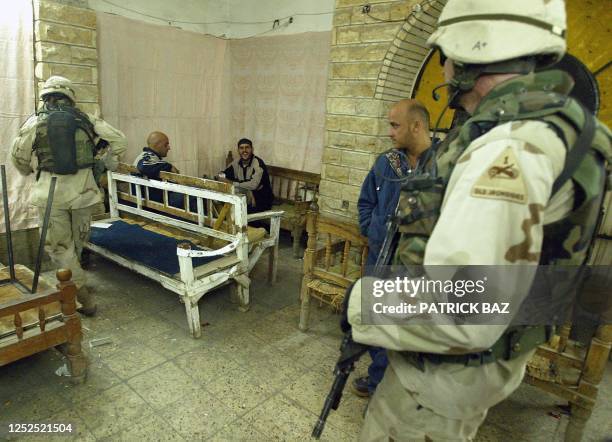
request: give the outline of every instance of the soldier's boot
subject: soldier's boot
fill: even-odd
[[[90,261],[91,251],[87,249],[83,249],[81,253],[80,260],[81,267],[85,270],[87,270],[88,269],[90,265]]]
[[[97,306],[94,294],[85,286],[83,286],[78,289],[77,294],[77,300],[81,303],[82,307],[77,310],[80,313],[86,316],[90,317],[95,315],[97,310]]]

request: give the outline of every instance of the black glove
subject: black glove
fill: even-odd
[[[350,294],[356,282],[355,280],[346,290],[342,305],[341,315],[340,322],[340,327],[342,332],[346,333],[351,330],[351,326],[348,320],[348,310]]]

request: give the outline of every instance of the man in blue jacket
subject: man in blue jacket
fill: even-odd
[[[393,105],[388,114],[389,126],[389,135],[395,147],[380,155],[364,180],[358,202],[359,220],[361,233],[368,238],[369,252],[365,266],[374,266],[382,245],[386,232],[386,223],[388,216],[394,213],[399,200],[401,184],[400,179],[422,173],[431,153],[430,147],[432,143],[429,133],[429,112],[419,101],[412,99],[404,99]],[[372,361],[368,369],[368,376],[358,378],[352,383],[356,394],[366,397],[371,396],[382,378],[388,362],[385,350],[381,348],[370,348],[370,354]]]

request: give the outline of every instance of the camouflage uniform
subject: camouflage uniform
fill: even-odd
[[[46,170],[40,170],[30,198],[32,206],[38,207],[41,227],[52,176],[57,177],[50,220],[45,245],[45,249],[57,268],[71,268],[74,283],[80,288],[85,284],[87,278],[79,263],[80,254],[89,234],[92,211],[96,205],[102,201],[103,195],[96,182],[91,168],[84,168],[71,175],[59,175]],[[24,123],[13,143],[11,154],[12,163],[22,175],[26,176],[33,173],[38,166],[33,166],[33,149],[45,128],[40,124],[41,116],[34,114]],[[106,153],[105,164],[116,164],[119,156],[127,149],[126,136],[103,120],[93,115],[87,115],[94,128],[95,133],[110,144],[111,150]],[[81,131],[76,132],[76,144],[90,142]],[[66,105],[74,105],[72,96],[59,100]],[[91,302],[79,299],[83,304]]]
[[[577,135],[575,127],[558,112],[546,113],[550,97],[537,101],[551,90],[562,96],[567,94],[572,84],[561,72],[544,73],[516,77],[498,85],[484,97],[470,119],[444,142],[438,153],[436,165],[441,179],[426,192],[403,192],[399,204],[404,220],[394,262],[406,265],[498,265],[552,263],[583,264],[601,203],[605,170],[602,164],[611,157],[610,132],[598,122],[591,148],[579,167],[556,193],[552,192],[555,181],[563,171]],[[435,363],[425,358],[422,369],[414,365],[413,354],[461,355],[491,349],[507,330],[507,325],[367,325],[361,321],[361,284],[356,284],[350,296],[348,315],[355,341],[388,349],[390,365],[370,404],[361,440],[472,440],[490,407],[508,397],[521,383],[527,362],[536,350],[520,352],[512,359],[500,359],[474,366],[455,363]],[[528,294],[533,275],[527,271],[508,295],[519,304]],[[563,99],[572,114],[576,114],[575,102]],[[536,97],[535,103],[528,101],[524,97]]]

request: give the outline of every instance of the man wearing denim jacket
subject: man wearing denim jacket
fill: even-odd
[[[389,135],[395,147],[380,155],[364,180],[358,202],[359,220],[361,233],[368,238],[369,252],[365,266],[374,266],[382,245],[386,232],[386,218],[394,213],[399,199],[402,178],[422,173],[428,163],[431,152],[429,148],[432,143],[429,133],[429,112],[418,100],[406,99],[395,103],[389,111]],[[372,361],[368,369],[368,376],[357,378],[353,383],[354,390],[357,395],[365,397],[371,396],[382,378],[388,362],[385,350],[378,347],[372,347],[369,351]]]

